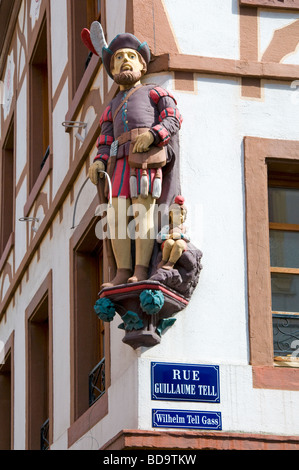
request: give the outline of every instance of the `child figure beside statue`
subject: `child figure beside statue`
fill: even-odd
[[[186,219],[187,211],[186,207],[184,204],[184,198],[181,196],[176,196],[174,203],[170,206],[169,215],[169,225],[164,226],[157,236],[157,242],[161,244],[162,254],[162,259],[157,268],[162,268],[166,270],[171,270],[182,255],[188,248],[188,242],[190,241],[185,224],[184,223]]]

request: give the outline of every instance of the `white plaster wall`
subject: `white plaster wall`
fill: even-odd
[[[69,168],[69,134],[65,132],[65,127],[62,126],[62,122],[64,122],[65,116],[68,109],[68,81],[66,81],[58,101],[53,112],[52,127],[53,125],[53,198],[54,198]]]
[[[239,27],[238,4],[238,0],[202,0],[198,1],[190,0],[163,0],[164,4],[172,25],[177,41],[181,53],[203,56],[233,59],[239,59]]]
[[[18,23],[21,30],[23,29],[23,23],[24,25],[24,35],[27,43],[27,22],[25,16],[26,15],[25,0],[22,0],[18,18]]]
[[[54,406],[53,410],[54,416],[54,440],[59,439],[68,428],[70,423],[70,330],[69,281],[69,238],[65,236],[68,220],[59,224],[59,216],[53,221],[53,236],[50,240],[50,232],[45,237],[40,248],[40,259],[35,255],[29,267],[29,279],[23,278],[21,284],[21,289],[17,289],[14,298],[14,307],[11,303],[7,312],[7,321],[2,320],[0,324],[0,338],[5,343],[13,330],[15,335],[14,352],[14,444],[16,450],[25,448],[26,430],[26,377],[25,312],[32,299],[51,269],[53,274],[53,368]]]
[[[174,92],[172,74],[146,77],[145,81],[156,82],[174,93],[184,118],[181,134],[182,187],[188,208],[192,240],[203,252],[203,269],[198,286],[187,308],[176,315],[177,321],[163,336],[161,344],[151,348],[141,348],[136,351],[121,342],[125,332],[117,328],[121,321],[117,316],[111,325],[111,386],[109,390],[109,414],[73,445],[72,449],[97,449],[124,428],[152,429],[151,409],[157,408],[211,411],[221,411],[223,431],[296,435],[298,418],[297,393],[284,391],[253,389],[251,368],[248,364],[249,359],[248,348],[247,297],[243,164],[242,144],[244,135],[260,135],[264,137],[293,139],[296,134],[297,116],[295,103],[291,104],[293,90],[289,87],[267,83],[262,100],[248,100],[240,98],[240,80],[197,76],[196,93]],[[150,361],[161,361],[220,365],[221,404],[151,401]],[[65,433],[61,435],[53,447],[63,449],[66,441]],[[75,185],[75,194],[86,175],[83,169]],[[88,204],[90,190],[86,185],[86,193],[82,194],[82,205]],[[84,213],[82,206],[78,211],[78,222]]]
[[[23,0],[21,4],[21,5],[18,18],[18,25],[20,29],[23,33],[25,37],[26,44],[27,46],[27,22],[25,5],[25,1]],[[21,44],[21,43],[18,37],[17,40],[17,49],[18,65],[18,69],[17,71],[18,75],[18,79],[21,79],[20,78],[25,66],[25,52],[24,48]]]
[[[35,255],[29,268],[29,280],[27,281],[25,276],[21,282],[21,289],[17,288],[14,298],[14,305],[11,303],[7,311],[6,321],[2,320],[0,324],[1,337],[5,343],[9,338],[10,334],[14,331],[14,450],[21,450],[25,449],[26,435],[26,373],[27,369],[26,356],[25,312],[36,292],[48,273],[49,262],[46,258],[44,263],[37,262],[37,256]],[[49,245],[46,237],[48,248],[49,251]]]
[[[97,189],[95,185],[89,180],[84,186],[84,184],[87,179],[86,170],[84,166],[78,176],[74,184],[74,197],[75,201],[78,197],[75,215],[75,226],[79,225],[82,218],[85,214],[91,202],[97,194]],[[73,214],[74,206],[72,209],[72,213],[70,214],[68,231],[72,226],[73,218]],[[82,190],[78,199],[79,193],[82,188]]]
[[[135,354],[140,354],[138,373],[139,393],[138,408],[139,428],[151,429],[151,408],[221,411],[224,431],[260,432],[281,434],[298,435],[298,421],[297,392],[253,389],[251,368],[249,364],[247,301],[246,252],[244,197],[243,139],[245,135],[284,139],[298,139],[298,104],[293,95],[294,91],[290,86],[274,83],[266,83],[262,99],[254,100],[240,98],[240,80],[198,76],[196,93],[175,92],[168,76],[164,76],[167,89],[173,91],[184,119],[181,132],[181,162],[182,190],[188,209],[192,241],[203,253],[203,268],[198,285],[187,308],[176,315],[177,322],[163,334],[161,344],[149,349],[142,348]],[[221,404],[150,401],[150,363],[154,361],[220,365],[221,381]]]
[[[75,450],[97,450],[105,443],[112,438],[122,429],[136,429],[138,425],[138,364],[136,352],[131,348],[122,343],[123,331],[117,327],[122,322],[119,316],[111,325],[110,337],[111,345],[111,384],[108,394],[109,401],[108,406],[109,413],[98,423],[77,441],[70,449]],[[68,321],[69,309],[68,305],[61,306],[67,300],[55,299],[55,291],[61,294],[61,286],[66,286],[63,280],[64,270],[60,274],[63,254],[67,250],[62,245],[62,234],[67,232],[69,215],[64,215],[63,224],[59,230],[53,230],[53,247],[55,247],[54,261],[57,280],[53,284],[53,296],[55,301],[53,306],[54,324],[54,343],[53,347],[54,355],[54,441],[53,450],[63,450],[67,448],[67,429],[69,425],[69,395],[70,391],[69,384],[69,326]],[[57,241],[61,249],[57,251]],[[54,239],[55,233],[58,240]],[[68,266],[64,271],[68,272]]]
[[[52,305],[53,317],[53,411],[54,417],[53,422],[54,426],[53,433],[53,437],[54,441],[59,438],[70,425],[70,337],[70,293],[69,236],[70,232],[69,217],[67,216],[60,222],[58,214],[53,223],[53,234],[51,244],[52,249],[50,255],[49,263],[52,267],[53,273],[53,303]],[[41,247],[41,257],[47,253],[47,242]]]
[[[298,140],[299,133],[298,130],[299,119],[298,115],[299,107],[298,90],[289,83],[285,84],[277,82],[269,82],[264,84],[263,96],[263,100],[247,100],[243,99],[240,101],[239,110],[241,122],[242,134],[251,136],[280,139]]]
[[[42,0],[31,0],[30,11],[29,16],[30,14],[31,22],[31,28],[33,29],[35,25],[37,20],[39,17],[41,4]]]
[[[109,0],[109,2],[106,2],[106,17],[107,31],[106,40],[108,44],[114,39],[117,35],[126,31],[126,0]],[[114,82],[108,75],[108,90],[109,92]]]
[[[109,390],[109,414],[75,444],[72,449],[97,449],[123,429],[151,429],[151,409],[158,408],[222,411],[223,431],[259,432],[298,435],[298,392],[253,389],[248,350],[247,295],[243,163],[242,141],[245,135],[298,140],[298,112],[299,100],[294,100],[295,90],[289,86],[273,82],[265,84],[262,99],[252,100],[240,98],[240,80],[197,76],[195,94],[173,91],[173,76],[169,74],[145,77],[144,82],[155,82],[173,92],[184,120],[181,132],[181,153],[182,191],[188,207],[188,220],[192,241],[203,253],[203,267],[198,286],[187,309],[176,315],[177,321],[163,336],[161,344],[152,348],[135,350],[122,343],[124,332],[117,327],[122,321],[118,316],[111,325],[111,386]],[[53,237],[47,234],[40,247],[40,261],[34,256],[29,269],[29,281],[22,279],[22,289],[15,292],[15,306],[10,305],[6,317],[0,324],[0,340],[7,341],[11,332],[15,329],[15,410],[14,415],[15,449],[23,449],[25,442],[25,328],[24,313],[33,296],[49,271],[53,269],[53,305],[54,449],[67,449],[67,429],[70,424],[70,318],[69,291],[69,240],[72,235],[71,229],[73,206],[67,198],[63,206],[63,221],[57,216],[53,223]],[[237,0],[193,1],[163,0],[177,36],[182,53],[239,59]],[[221,403],[215,404],[151,401],[150,361],[214,364],[220,365]],[[62,125],[68,104],[67,82],[53,113],[53,194],[54,198],[69,167],[69,137]],[[17,133],[17,182],[26,162],[26,78],[18,96],[16,129]],[[26,250],[26,225],[18,222],[18,218],[23,216],[27,184],[26,178],[16,200],[16,235],[15,252],[17,269]],[[124,0],[109,0],[107,4],[108,36],[108,41],[125,28]],[[65,32],[57,29],[65,23],[59,10],[65,7],[65,0],[54,0],[51,4],[52,20],[52,50],[60,50],[60,41]],[[80,221],[95,194],[95,188],[88,183],[81,196],[76,221]],[[54,53],[53,72],[54,92],[64,67],[67,50],[59,57]],[[265,46],[277,24],[265,22],[275,19],[261,14],[261,32]],[[86,176],[84,166],[74,185],[75,198]]]
[[[106,74],[106,73],[102,64],[97,74],[91,87],[91,90],[97,89],[99,94],[99,98],[101,102],[104,102],[105,97],[104,96],[104,74]]]
[[[2,294],[2,298],[1,300],[5,298],[6,292],[7,292],[10,285],[9,276],[7,273],[4,277],[3,281]]]
[[[270,43],[276,30],[282,29],[287,26],[291,24],[299,19],[299,14],[294,12],[273,11],[265,10],[259,10],[259,59],[260,61],[263,55]],[[297,51],[284,58],[283,63],[288,63],[299,64]]]
[[[26,388],[26,364],[25,360],[26,356],[25,353],[26,349],[25,344],[25,332],[24,309],[23,299],[16,299],[14,311],[9,312],[11,315],[13,327],[15,329],[14,336],[15,343],[14,354],[14,450],[23,450],[25,447],[26,423],[26,396],[25,392]]]
[[[15,270],[16,272],[26,252],[26,243],[27,231],[26,222],[21,222],[18,220],[24,216],[24,206],[27,199],[27,178],[25,178],[16,198],[15,205],[16,214],[15,217]]]
[[[106,13],[107,35],[106,39],[109,44],[115,37],[115,36],[121,33],[124,33],[126,29],[125,27],[126,23],[126,0],[109,0],[106,4]]]
[[[281,63],[286,64],[288,64],[299,65],[299,48],[297,47],[295,51],[291,53],[284,57]],[[299,42],[298,45],[299,47]]]
[[[33,205],[32,208],[29,213],[28,217],[30,217],[38,219],[38,221],[33,220],[31,221],[26,222],[27,227],[28,225],[29,233],[29,243],[30,243],[32,239],[39,233],[34,230],[38,230],[41,225],[43,220],[45,216],[45,211],[43,206],[42,205],[38,206],[37,211],[35,205]],[[47,198],[46,197],[48,206],[50,206],[50,177],[48,176],[45,181],[45,183],[41,189],[41,193],[46,194]],[[25,222],[22,223],[25,224]]]
[[[24,49],[21,45],[19,38],[17,38],[17,55],[19,63],[20,64],[18,68],[18,78],[19,80],[24,69],[26,60],[25,57],[25,53]]]
[[[68,39],[67,34],[68,30],[67,19],[67,4],[66,0],[51,0],[50,4],[51,8],[51,33],[52,67],[52,94],[54,95],[56,89],[60,79],[68,60]]]
[[[220,365],[220,404],[188,402],[151,400],[150,363],[143,355],[139,360],[139,384],[142,384],[139,396],[139,424],[141,429],[151,429],[151,414],[153,409],[205,411],[221,412],[222,418],[222,431],[227,432],[262,433],[285,435],[298,435],[298,421],[299,417],[298,398],[298,392],[271,390],[253,389],[251,367],[242,365]],[[154,359],[157,363],[162,359],[157,354]]]
[[[0,298],[0,302],[4,299],[7,291],[10,285],[8,273],[2,272],[0,275],[0,286],[2,286],[2,298]],[[11,267],[12,271],[12,275],[13,275],[14,257],[14,252],[12,249],[9,255],[8,254],[7,262]],[[1,330],[0,332],[0,341],[1,339]]]
[[[69,279],[69,240],[74,232],[70,229],[73,215],[73,207],[67,198],[63,208],[63,218],[62,222],[56,217],[53,223],[53,234],[51,240],[48,233],[41,246],[40,251],[40,260],[37,264],[35,257],[30,269],[30,277],[28,285],[23,286],[27,294],[20,297],[21,311],[24,312],[30,300],[30,292],[34,293],[49,270],[53,270],[53,360],[54,432],[54,444],[53,449],[67,449],[67,430],[70,424],[70,330]],[[136,354],[133,350],[122,343],[123,331],[117,328],[121,321],[119,316],[111,327],[111,349],[113,353],[111,359],[111,386],[109,390],[109,414],[74,445],[71,449],[95,450],[124,428],[136,428],[138,424],[137,415],[138,392],[137,379],[137,363]],[[81,219],[80,212],[84,213],[92,199],[88,193],[82,195],[84,209],[78,207],[78,224]],[[84,178],[85,168],[84,168],[74,187],[78,188]],[[22,444],[23,434],[20,433],[19,439]],[[25,356],[23,350],[19,357]]]
[[[121,340],[123,335],[117,327],[121,320],[120,318],[111,328],[111,350],[112,354],[111,361],[111,385],[108,392],[109,401],[108,406],[109,413],[87,433],[70,448],[72,450],[97,450],[122,430],[125,429],[138,429],[138,365],[136,353],[130,348],[123,344]]]
[[[9,114],[11,108],[13,97],[15,92],[14,87],[14,81],[16,65],[16,58],[13,49],[7,57],[6,64],[6,69],[5,74],[3,79],[4,83],[4,90],[3,111],[3,115],[5,121]]]
[[[16,136],[16,184],[26,164],[27,156],[27,138],[28,134],[27,117],[27,77],[25,77],[22,87],[18,94],[16,110],[16,130],[15,128]],[[26,202],[24,199],[24,204]]]
[[[203,268],[198,286],[188,307],[177,316],[176,324],[168,331],[160,345],[155,347],[155,353],[163,357],[175,354],[178,360],[214,360],[229,363],[248,363],[246,288],[246,264],[244,240],[244,205],[242,173],[242,139],[238,109],[239,93],[239,81],[197,77],[197,94],[177,92],[173,90],[169,78],[165,76],[167,87],[175,96],[184,119],[180,133],[181,151],[181,170],[182,192],[188,208],[187,224],[190,232],[192,243],[203,252]],[[152,349],[143,354],[151,354]]]
[[[172,75],[169,73],[160,73],[159,75],[151,74],[146,74],[142,79],[142,83],[145,84],[153,84],[153,83],[159,86],[162,86],[167,89],[171,90],[172,88]]]

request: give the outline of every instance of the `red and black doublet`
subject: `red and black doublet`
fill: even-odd
[[[112,197],[130,197],[129,181],[130,177],[130,171],[128,160],[131,132],[135,129],[145,130],[148,129],[154,135],[154,141],[153,145],[160,146],[171,146],[172,137],[177,134],[181,126],[182,118],[178,109],[176,101],[172,94],[160,87],[146,84],[142,86],[125,101],[130,90],[120,91],[117,96],[113,99],[105,110],[100,120],[101,128],[101,134],[97,141],[98,151],[95,161],[100,159],[107,164],[109,158],[111,145],[115,140],[119,141],[116,163],[112,177]],[[155,170],[148,170],[149,190],[150,194],[155,174]],[[140,187],[141,170],[136,169],[137,183],[137,190],[139,195]],[[118,108],[123,100],[124,104],[114,118],[114,113]],[[169,156],[168,161],[172,158],[171,152],[168,151]]]

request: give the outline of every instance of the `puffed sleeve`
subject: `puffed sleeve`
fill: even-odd
[[[105,110],[100,119],[101,131],[100,135],[97,140],[97,147],[98,149],[96,157],[95,156],[94,161],[101,160],[106,164],[110,154],[110,148],[114,140],[112,115],[111,104]]]
[[[150,98],[154,103],[157,107],[159,114],[159,124],[157,124],[150,129],[154,137],[154,144],[158,146],[163,146],[167,145],[172,135],[176,134],[180,130],[183,119],[177,107],[177,103],[175,99],[171,93],[164,89],[160,87],[155,87],[149,92]]]

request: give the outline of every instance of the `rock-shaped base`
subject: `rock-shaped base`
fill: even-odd
[[[150,280],[157,281],[175,291],[180,295],[187,299],[190,299],[196,286],[197,286],[202,268],[201,259],[202,261],[202,252],[195,247],[190,242],[188,245],[188,249],[184,252],[175,265],[173,269],[169,270],[154,268],[151,273]],[[158,265],[163,257],[160,252],[157,256],[156,263]]]

